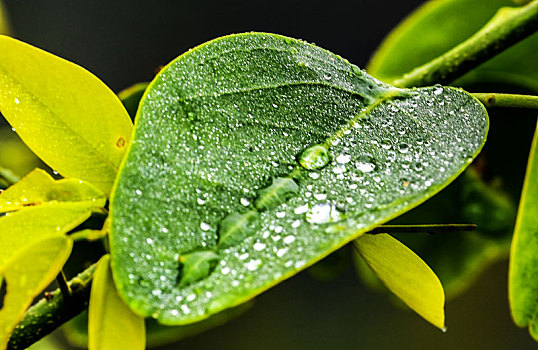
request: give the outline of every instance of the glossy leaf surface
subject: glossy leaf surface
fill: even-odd
[[[56,181],[42,169],[35,169],[12,186],[0,193],[0,213],[17,210],[33,206],[56,204],[60,202],[67,203],[74,207],[79,206],[88,208],[93,207],[103,207],[106,202],[106,198],[103,193],[88,183],[74,179],[65,179]]]
[[[89,335],[89,350],[128,349],[132,350],[145,349],[145,334],[144,319],[134,314],[118,295],[112,277],[109,265],[110,259],[109,255],[105,255],[99,262],[94,275],[91,290],[89,309],[89,321],[88,325]]]
[[[134,140],[122,169],[111,204],[111,241],[112,266],[120,294],[136,312],[168,324],[190,323],[247,300],[327,255],[374,226],[394,217],[424,201],[445,186],[468,165],[484,143],[488,125],[486,112],[478,102],[461,90],[438,87],[410,90],[399,90],[375,80],[347,61],[329,52],[304,42],[275,35],[250,33],[216,39],[181,56],[164,69],[149,86],[140,106]],[[194,252],[212,250],[221,258],[216,268],[192,283],[181,287],[181,257]],[[227,234],[233,228],[234,244],[219,248],[219,240]]]
[[[372,58],[367,70],[371,74],[385,81],[390,81],[443,54],[468,38],[485,25],[487,21],[493,17],[498,9],[504,6],[514,6],[514,2],[510,0],[439,0],[427,2],[409,16],[389,34]],[[454,83],[460,86],[472,82],[505,83],[522,86],[538,92],[538,72],[535,67],[538,59],[538,32],[468,73]]]
[[[74,207],[69,204],[62,203],[54,205],[32,207],[16,212],[5,215],[0,217],[0,267],[21,250],[37,241],[41,240],[47,237],[64,234],[77,226],[86,220],[91,215],[91,210],[83,207]]]
[[[438,278],[425,262],[408,248],[397,240],[387,234],[378,234],[374,235],[364,235],[355,240],[354,244],[360,255],[377,276],[389,289],[412,309],[429,322],[441,329],[445,329],[444,318],[444,303],[445,299],[443,288]]]
[[[538,145],[538,129],[537,129],[530,154],[525,181],[522,192],[519,209],[511,250],[509,276],[509,298],[513,318],[516,324],[521,327],[528,326],[532,337],[538,341],[538,224],[538,160],[536,152]]]
[[[66,178],[72,177],[90,182],[106,194],[110,192],[120,163],[131,137],[132,126],[127,113],[118,98],[103,82],[81,67],[51,54],[6,36],[0,36],[0,111],[27,145],[46,163]]]
[[[62,236],[55,236],[37,241],[27,247],[15,255],[4,265],[0,269],[0,273],[6,281],[7,287],[7,292],[4,298],[3,306],[0,310],[0,348],[4,349],[7,344],[11,332],[23,317],[26,310],[30,305],[32,301],[47,285],[51,283],[61,270],[71,251],[72,246],[72,242],[69,238]]]

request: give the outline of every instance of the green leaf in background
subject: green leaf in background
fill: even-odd
[[[50,284],[59,273],[70,254],[72,246],[72,242],[69,238],[62,236],[55,236],[46,238],[35,242],[16,254],[5,264],[0,269],[0,273],[6,281],[6,294],[3,302],[3,306],[0,310],[0,348],[5,349],[11,333],[17,324],[23,317],[26,310],[30,305],[32,301],[46,286]]]
[[[0,128],[0,167],[7,169],[18,177],[20,177],[30,172],[37,167],[41,168],[46,167],[24,143],[20,139],[17,134],[8,128]],[[13,182],[6,182],[2,180],[1,183],[4,189],[10,186]]]
[[[54,205],[31,207],[13,213],[9,213],[0,217],[0,268],[12,257],[27,246],[37,241],[51,236],[62,235],[76,227],[90,217],[91,211],[89,208],[79,207],[74,207],[70,204],[64,203],[59,203]]]
[[[131,137],[132,127],[129,117],[119,100],[105,84],[86,70],[72,63],[46,52],[6,36],[0,36],[0,111],[27,145],[46,163],[65,177],[72,177],[90,182],[106,194],[110,192],[120,163]]]
[[[110,244],[113,270],[119,293],[138,314],[155,317],[163,324],[184,324],[197,321],[247,300],[312,264],[377,225],[405,212],[435,194],[462,172],[483,145],[488,127],[487,115],[482,105],[464,91],[440,86],[414,90],[400,90],[379,82],[337,55],[301,41],[276,35],[249,33],[216,39],[184,54],[163,69],[149,87],[140,105],[134,139],[112,196]],[[193,283],[181,287],[181,260],[184,255],[213,249],[220,259],[215,269]],[[243,240],[230,246],[219,247],[219,238],[227,236],[229,228]]]
[[[149,84],[149,83],[145,82],[141,82],[143,83],[138,83],[131,86],[123,90],[118,93],[118,97],[121,101],[128,113],[132,120],[134,120],[138,109],[139,103],[145,91]]]
[[[73,206],[92,207],[103,207],[106,202],[106,198],[103,193],[88,183],[74,179],[65,179],[56,181],[47,173],[43,170],[39,169],[35,169],[15,184],[0,194],[0,213],[17,210],[31,206],[53,204],[61,202],[68,203]]]
[[[89,309],[89,321],[88,325],[89,335],[89,350],[96,350],[123,349],[135,350],[140,349],[145,349],[145,336],[144,319],[133,313],[118,295],[112,277],[109,265],[110,259],[110,255],[105,255],[100,259],[94,275],[91,290]]]
[[[389,289],[412,309],[429,322],[441,329],[445,329],[444,303],[445,299],[443,288],[438,278],[425,262],[408,248],[397,240],[387,234],[381,234],[371,235],[367,234],[360,237],[354,241],[354,245],[366,263]]]
[[[525,181],[522,192],[517,220],[511,249],[509,275],[509,298],[513,318],[516,324],[521,327],[528,326],[532,337],[538,341],[538,224],[538,159],[535,154],[538,146],[538,129],[537,129],[530,154]]]
[[[367,69],[369,73],[385,81],[391,81],[448,51],[478,31],[502,6],[514,6],[513,0],[436,0],[427,2],[416,10],[389,34],[372,58]],[[468,73],[454,83],[459,86],[478,81],[491,83],[495,82],[523,86],[538,93],[538,71],[535,66],[538,59],[538,32]]]
[[[2,0],[1,2],[0,0],[0,34],[9,34],[10,30],[9,27],[9,23],[6,10],[5,11],[5,7]]]

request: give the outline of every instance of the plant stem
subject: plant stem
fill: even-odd
[[[5,183],[5,187],[8,187],[14,184],[19,180],[18,176],[14,174],[11,170],[1,167],[0,168],[0,181],[4,183]]]
[[[425,225],[381,225],[366,233],[369,234],[392,233],[428,233],[432,234],[437,233],[451,232],[468,231],[473,231],[477,229],[477,225],[471,224],[429,224]]]
[[[478,99],[484,106],[489,107],[502,107],[523,108],[538,109],[538,96],[526,95],[511,94],[491,93],[472,93],[472,95]]]
[[[66,299],[70,299],[71,297],[72,292],[70,287],[67,281],[64,273],[63,270],[58,274],[59,275],[55,278],[61,293],[65,300]]]
[[[447,84],[520,41],[524,39],[538,30],[538,0],[535,0],[522,7],[513,8],[509,7],[501,8],[493,18],[480,30],[467,40],[441,56],[415,69],[392,83],[400,87],[416,87],[432,85],[437,83],[442,84]]]
[[[14,330],[9,341],[7,349],[9,350],[24,349],[46,336],[63,324],[71,319],[87,308],[89,299],[91,282],[96,265],[94,264],[67,283],[71,290],[69,300],[67,300],[59,289],[47,295],[37,303],[28,309],[24,318]]]

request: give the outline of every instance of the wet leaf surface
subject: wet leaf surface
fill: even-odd
[[[112,266],[119,293],[137,313],[153,317],[166,324],[183,324],[193,322],[243,302],[319,260],[374,226],[386,221],[419,204],[443,188],[468,165],[483,145],[488,127],[486,111],[475,99],[463,91],[439,86],[413,90],[399,90],[375,80],[339,56],[301,41],[275,35],[251,33],[220,38],[198,47],[175,60],[155,78],[141,103],[134,138],[119,177],[111,206],[111,244]],[[181,260],[186,254],[211,250],[221,258],[215,269],[191,284],[181,285]],[[219,246],[223,226],[240,232],[231,245]]]

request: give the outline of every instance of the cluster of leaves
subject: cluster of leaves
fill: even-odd
[[[444,291],[436,275],[417,255],[389,234],[364,234],[424,202],[453,181],[482,149],[488,129],[488,116],[483,106],[471,95],[460,89],[438,86],[416,89],[397,87],[381,82],[340,57],[308,43],[272,34],[249,33],[219,38],[191,50],[166,66],[151,83],[138,85],[117,96],[92,74],[72,63],[5,36],[0,37],[0,111],[31,150],[65,179],[57,180],[38,168],[0,194],[0,242],[0,274],[6,291],[0,311],[0,347],[4,347],[32,301],[57,275],[62,285],[61,270],[71,252],[73,241],[104,239],[109,252],[100,259],[93,277],[88,319],[90,349],[128,348],[143,349],[146,341],[176,333],[174,338],[204,329],[238,313],[234,308],[353,240],[363,268],[368,265],[380,281],[420,315],[439,328],[444,328]],[[476,172],[469,172],[444,196],[465,202],[455,217],[484,223],[481,237],[458,236],[467,252],[455,254],[423,240],[415,249],[436,252],[430,264],[442,270],[448,260],[464,257],[464,262],[454,271],[444,271],[441,279],[446,278],[455,294],[490,259],[504,253],[514,213],[513,205],[501,191],[487,192],[488,186]],[[415,30],[424,31],[439,14],[470,3],[452,0],[429,3],[390,37],[372,62],[369,72],[388,81],[404,73],[405,61],[412,68],[432,58],[414,48],[418,61],[398,45],[408,46]],[[517,298],[516,320],[521,326],[534,319],[534,299],[538,293],[521,294],[530,285],[522,278],[537,266],[523,253],[523,260],[512,264]],[[520,220],[515,249],[532,251],[532,219]],[[95,213],[106,213],[111,210],[103,227],[89,229],[83,224]],[[532,202],[523,202],[523,213],[531,213]],[[480,15],[498,7],[489,1]],[[134,130],[130,118],[136,111],[136,124]],[[428,42],[423,52],[435,52]],[[154,322],[177,327],[165,329]],[[70,298],[67,285],[64,298]]]

